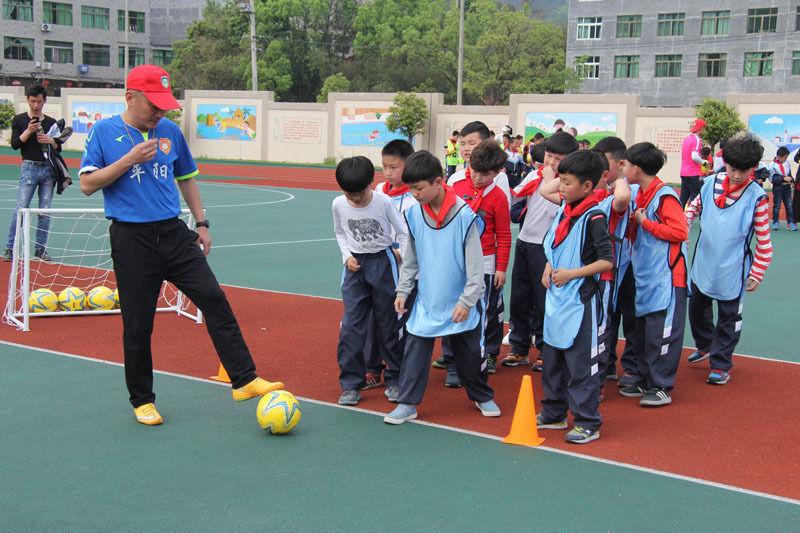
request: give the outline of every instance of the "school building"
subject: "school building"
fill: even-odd
[[[44,80],[52,95],[64,87],[122,87],[125,79],[125,39],[127,26],[128,62],[130,68],[143,63],[168,64],[173,59],[172,45],[175,40],[185,38],[187,26],[199,19],[207,0],[170,0],[160,3],[143,0],[133,0],[108,2],[96,0],[66,1],[18,0],[2,0],[3,17],[0,21],[0,33],[3,39],[3,57],[0,63],[0,83],[7,85],[29,85],[32,79]],[[127,21],[125,15],[126,3],[128,11]]]
[[[639,94],[642,106],[692,106],[708,96],[724,99],[727,94],[768,94],[796,92],[800,79],[800,0],[696,0],[689,2],[678,0],[569,0],[567,62],[574,65],[583,80],[581,87],[573,92],[588,94]]]

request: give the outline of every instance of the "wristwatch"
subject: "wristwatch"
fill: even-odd
[[[210,224],[208,219],[204,220],[195,222],[195,227],[203,227],[211,229],[210,228]]]

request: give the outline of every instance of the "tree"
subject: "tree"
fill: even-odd
[[[176,124],[180,127],[181,125],[181,121],[183,113],[183,109],[179,109],[171,110],[166,112],[165,117]],[[198,122],[200,121],[200,117],[198,117]]]
[[[706,121],[706,125],[700,137],[712,148],[722,139],[726,139],[741,131],[745,130],[745,125],[741,120],[738,113],[735,108],[718,99],[707,98],[700,104],[695,106],[696,116]]]
[[[329,93],[336,92],[346,92],[350,90],[350,81],[340,72],[327,77],[323,83],[320,93],[317,97],[316,101],[319,103],[327,103]]]
[[[420,97],[411,93],[399,92],[395,97],[392,104],[387,111],[391,114],[386,118],[386,126],[389,130],[398,131],[407,137],[408,141],[413,143],[413,139],[417,134],[422,133],[424,125],[428,120],[430,115],[426,101]]]
[[[0,100],[0,132],[4,131],[11,127],[12,121],[15,114],[15,109],[13,103],[7,100]]]

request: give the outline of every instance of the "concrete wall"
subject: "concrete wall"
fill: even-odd
[[[273,103],[268,106],[266,123],[267,133],[267,159],[271,161],[305,163],[322,163],[328,156],[330,115],[327,104]]]

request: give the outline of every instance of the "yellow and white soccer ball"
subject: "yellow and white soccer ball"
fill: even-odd
[[[299,403],[293,394],[284,390],[277,390],[269,393],[263,396],[260,400],[257,407],[257,421],[261,428],[273,434],[284,434],[290,432],[299,422],[302,416]]]
[[[87,296],[86,305],[88,309],[95,310],[111,310],[115,308],[116,304],[116,300],[114,296],[114,291],[107,287],[103,286],[97,286],[90,290]]]
[[[115,308],[119,308],[120,307],[119,298],[119,294],[118,289],[114,289],[113,292],[113,298],[115,306]]]
[[[86,295],[81,289],[74,287],[67,287],[60,292],[58,298],[58,302],[61,309],[67,311],[80,311],[86,309]]]
[[[30,293],[28,302],[30,311],[34,313],[53,312],[57,310],[59,305],[58,297],[52,290],[45,288],[39,288]]]

